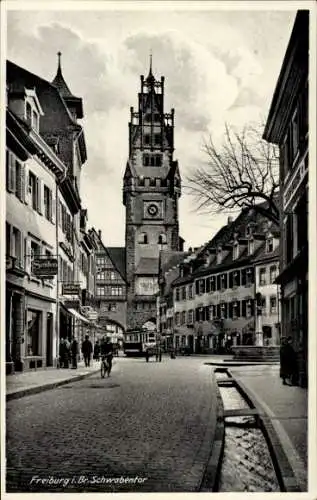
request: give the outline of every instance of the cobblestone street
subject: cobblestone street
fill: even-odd
[[[78,382],[72,383],[53,390],[11,401],[7,405],[7,492],[30,491],[103,491],[107,492],[144,491],[197,491],[209,456],[215,425],[215,393],[211,384],[211,368],[203,364],[204,359],[194,358],[163,359],[162,363],[147,362],[143,359],[115,359],[113,373],[109,379],[101,379],[99,374]],[[131,484],[117,484],[121,477],[131,479]],[[116,478],[117,482],[105,483],[106,478]],[[43,484],[49,478],[52,484]]]

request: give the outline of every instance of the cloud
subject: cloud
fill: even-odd
[[[88,209],[89,223],[102,230],[107,245],[124,244],[124,208],[122,204],[122,180],[128,153],[128,126],[130,106],[137,107],[137,95],[140,89],[140,75],[148,73],[150,49],[153,53],[153,69],[156,77],[165,76],[165,112],[175,107],[175,157],[179,159],[181,175],[185,178],[189,169],[205,159],[201,149],[203,139],[210,133],[221,142],[225,121],[241,128],[249,121],[259,120],[270,100],[289,32],[282,27],[282,16],[271,17],[252,14],[252,22],[244,19],[244,13],[188,12],[166,14],[163,9],[153,18],[153,13],[95,12],[8,12],[8,55],[13,61],[48,80],[53,80],[57,65],[56,52],[61,49],[63,74],[69,87],[74,94],[83,98],[85,117],[83,121],[89,158],[83,168],[81,184],[83,202]],[[223,218],[203,216],[193,213],[192,199],[183,194],[180,204],[180,225],[183,237],[195,247],[210,237],[212,232],[223,223]],[[271,22],[270,41],[265,41]],[[282,48],[278,56],[277,39]],[[258,30],[259,18],[263,21]]]

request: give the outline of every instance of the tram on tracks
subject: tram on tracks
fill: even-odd
[[[134,331],[129,331],[124,334],[123,349],[125,356],[144,356],[147,350],[155,349],[156,345],[156,333],[145,330],[132,330]]]

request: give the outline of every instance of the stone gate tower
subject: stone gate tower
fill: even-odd
[[[141,76],[141,90],[138,96],[138,111],[130,107],[129,140],[129,155],[123,181],[123,202],[126,208],[126,231],[125,235],[126,251],[127,303],[127,328],[138,328],[144,325],[155,328],[156,320],[156,294],[158,290],[158,274],[159,254],[161,250],[182,251],[182,240],[179,236],[178,211],[178,202],[181,192],[181,183],[177,160],[173,160],[174,146],[174,109],[169,113],[164,113],[164,76],[158,82],[152,74],[152,59],[148,77]]]

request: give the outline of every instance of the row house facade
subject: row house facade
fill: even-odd
[[[95,255],[95,305],[98,312],[99,322],[104,329],[115,341],[123,338],[123,334],[126,330],[127,287],[125,275],[125,247],[107,247],[103,244],[101,231],[97,231],[93,228],[89,233],[97,248]]]
[[[70,340],[75,333],[75,321],[90,323],[76,308],[80,291],[76,294],[70,294],[71,286],[80,282],[78,267],[81,261],[78,256],[82,243],[76,235],[81,208],[81,202],[78,190],[81,166],[86,160],[86,150],[82,126],[77,123],[77,119],[82,117],[81,99],[75,97],[58,86],[62,78],[59,60],[57,78],[52,84],[8,60],[7,65],[6,158],[6,358],[8,371],[53,366],[57,364],[60,337],[66,337]]]
[[[175,348],[188,347],[191,352],[214,351],[223,348],[225,344],[276,344],[279,340],[277,310],[274,305],[278,299],[278,288],[273,282],[278,264],[279,238],[278,231],[274,230],[256,214],[250,216],[244,212],[234,222],[230,219],[227,226],[223,227],[212,240],[179,263],[177,270],[178,277],[172,282],[173,316],[172,336]],[[264,266],[261,261],[268,263],[268,276],[271,281],[267,285],[269,290],[264,290],[263,272]],[[161,319],[161,331],[164,332],[165,324]],[[264,301],[268,303],[268,309],[264,308]],[[261,274],[261,287],[259,280]],[[257,320],[262,316],[262,321]]]
[[[281,287],[281,298],[282,334],[286,337],[291,336],[299,356],[300,385],[307,386],[308,332],[308,176],[309,149],[308,138],[309,129],[308,84],[309,24],[309,11],[300,10],[297,14],[273,97],[264,133],[264,139],[271,143],[278,145],[280,153],[281,243],[280,273],[277,279]]]

